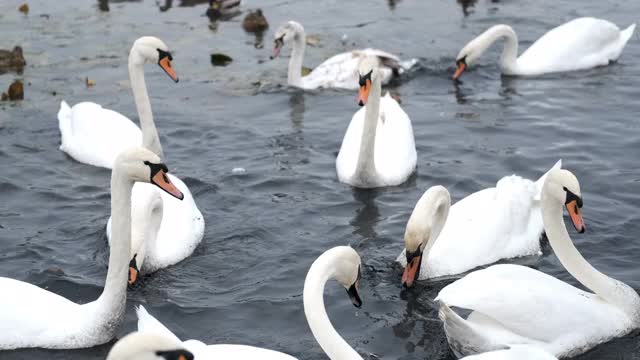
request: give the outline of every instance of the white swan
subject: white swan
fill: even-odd
[[[513,345],[526,344],[538,347],[558,357],[570,357],[575,356],[613,338],[622,336],[640,327],[640,297],[631,287],[600,272],[590,265],[575,248],[564,225],[562,206],[566,205],[572,222],[579,232],[585,231],[581,213],[582,201],[579,183],[575,176],[567,170],[553,169],[548,175],[542,190],[542,210],[545,229],[551,246],[559,260],[570,274],[592,292],[584,291],[539,271],[524,266],[512,265],[495,265],[483,270],[473,272],[441,290],[436,299],[441,302],[440,314],[450,346],[458,356],[499,349]],[[466,320],[454,312],[449,306],[463,307],[472,311]]]
[[[292,43],[292,53],[288,68],[288,85],[304,89],[333,88],[349,89],[353,90],[357,89],[357,70],[360,60],[366,56],[374,57],[379,61],[381,81],[384,85],[391,80],[394,76],[398,76],[411,68],[417,63],[417,59],[402,61],[395,55],[380,50],[368,48],[337,54],[322,63],[306,76],[302,76],[302,65],[306,43],[306,38],[303,26],[295,21],[287,21],[278,28],[274,35],[275,43],[271,59],[278,56],[282,47],[286,44]]]
[[[407,224],[405,234],[405,249],[396,260],[405,268],[402,280],[403,285],[411,287],[417,274],[420,280],[441,276],[459,274],[479,266],[489,264],[503,259],[540,254],[540,237],[543,231],[543,224],[540,206],[540,197],[546,174],[535,182],[513,175],[504,177],[497,182],[496,187],[488,188],[474,193],[460,200],[449,209],[451,202],[449,193],[443,186],[434,186],[426,191],[417,203]],[[551,169],[561,169],[560,160]]]
[[[132,224],[131,255],[129,283],[133,284],[138,278],[140,273],[148,274],[177,263],[190,256],[203,238],[205,225],[203,216],[197,206],[191,193],[186,185],[179,178],[167,173],[170,180],[184,195],[184,199],[179,201],[164,192],[159,191],[150,185],[141,183],[134,186],[132,194]],[[111,242],[111,217],[107,223],[107,237]]]
[[[365,56],[360,63],[358,70],[360,86],[358,100],[360,106],[367,105],[355,113],[344,136],[340,150],[336,160],[336,168],[338,177],[341,182],[360,188],[368,188],[398,185],[406,181],[415,170],[417,158],[411,120],[396,101],[388,93],[381,99],[381,89],[382,73],[375,58]]]
[[[124,316],[127,286],[127,269],[129,261],[131,224],[131,193],[134,182],[145,182],[154,184],[179,199],[183,195],[166,177],[167,168],[161,163],[158,156],[143,148],[135,148],[123,152],[116,160],[111,179],[111,210],[113,217],[114,236],[110,248],[109,265],[104,289],[98,300],[85,304],[77,304],[63,297],[28,283],[9,278],[0,278],[0,349],[10,349],[30,347],[55,348],[83,348],[102,344],[112,339],[117,328]]]
[[[358,353],[348,345],[332,326],[326,312],[323,300],[324,286],[329,279],[334,278],[345,287],[354,305],[360,308],[361,302],[358,292],[358,284],[360,277],[360,257],[352,248],[345,246],[340,246],[331,249],[322,254],[312,265],[306,277],[303,294],[304,308],[308,323],[315,338],[330,359],[335,360],[343,360],[362,359]],[[184,347],[193,353],[196,359],[222,359],[245,360],[254,359],[277,360],[295,360],[292,356],[276,351],[250,346],[225,344],[213,345],[207,345],[197,340],[187,340],[182,343]],[[138,331],[149,333],[154,333],[180,341],[172,332],[147,312],[143,306],[139,306],[137,310],[138,320]]]
[[[533,76],[548,73],[582,70],[606,65],[613,61],[617,60],[635,29],[635,23],[622,31],[614,24],[605,20],[587,17],[572,20],[549,31],[528,48],[522,55],[518,58],[518,39],[516,33],[510,26],[502,24],[493,26],[464,46],[456,58],[457,70],[452,78],[457,79],[466,69],[478,59],[483,52],[499,39],[505,39],[504,47],[500,60],[500,67],[503,74],[508,75]]]
[[[112,347],[107,356],[106,360],[194,360],[193,354],[183,348],[179,341],[158,335],[138,332],[133,332],[122,338]]]
[[[166,44],[158,38],[146,36],[140,38],[135,41],[129,54],[128,64],[130,81],[140,121],[142,131],[129,119],[115,111],[103,108],[98,104],[90,102],[84,102],[77,104],[70,108],[63,99],[58,115],[61,140],[60,149],[76,160],[90,165],[111,168],[116,157],[124,150],[133,147],[144,146],[163,158],[163,154],[154,121],[144,79],[144,71],[143,67],[145,63],[157,63],[175,82],[179,81],[171,64],[172,57]]]
[[[465,360],[557,360],[557,357],[554,356],[543,350],[533,346],[523,345],[515,345],[507,349],[497,350],[475,355],[468,356],[463,358]]]

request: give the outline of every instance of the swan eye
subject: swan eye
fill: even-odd
[[[360,87],[362,87],[366,85],[366,80],[367,80],[371,81],[372,69],[370,72],[363,76],[361,74],[359,77],[359,83]]]
[[[467,66],[466,61],[467,56],[466,55],[464,56],[460,59],[456,60],[456,65],[458,66],[462,65]]]
[[[169,52],[159,49],[157,49],[157,50],[159,54],[159,60],[161,60],[165,58],[168,58],[170,62],[171,61],[173,60],[172,56]]]
[[[569,204],[573,201],[577,201],[576,202],[578,208],[582,208],[583,204],[582,198],[576,195],[565,187],[563,187],[563,190],[567,193],[566,197],[565,204]]]

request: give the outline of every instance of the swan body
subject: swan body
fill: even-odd
[[[418,202],[407,225],[405,236],[405,248],[396,260],[403,266],[407,265],[406,250],[410,250],[410,255],[421,247],[420,263],[418,280],[462,273],[471,269],[505,259],[540,254],[540,240],[543,230],[543,224],[540,206],[540,197],[546,174],[535,182],[516,175],[504,177],[498,181],[495,187],[485,189],[472,194],[455,203],[444,217],[430,210],[437,199],[430,198],[427,191]],[[431,230],[434,226],[429,225],[430,218],[437,215],[441,217],[432,221],[446,221],[438,235],[423,234],[427,230]],[[562,168],[559,160],[551,169]],[[443,187],[444,196],[449,200],[449,193]],[[421,243],[430,241],[434,243],[428,245]]]
[[[467,356],[462,359],[466,360],[557,360],[556,357],[534,346],[520,345],[516,345],[509,348],[510,349],[497,350],[476,355]]]
[[[172,183],[184,194],[184,199],[180,201],[148,184],[140,183],[135,184],[132,194],[132,222],[131,259],[135,258],[137,271],[148,274],[160,269],[176,264],[191,255],[203,238],[205,225],[203,216],[198,208],[190,191],[184,182],[171,174],[167,174]],[[111,240],[111,217],[107,224],[107,239]]]
[[[107,356],[106,360],[194,360],[193,354],[183,348],[181,344],[173,339],[164,337],[156,334],[150,334],[138,332],[134,332],[120,339],[111,349]]]
[[[79,162],[95,166],[111,169],[114,161],[119,153],[128,148],[140,146],[142,142],[142,132],[131,120],[117,112],[104,108],[100,105],[92,102],[82,102],[70,107],[63,99],[58,113],[59,125],[61,136],[61,142],[60,149]]]
[[[472,273],[442,289],[435,300],[441,302],[440,315],[452,350],[459,356],[500,349],[519,344],[535,346],[558,357],[569,357],[578,355],[601,343],[626,334],[640,326],[640,297],[632,288],[597,271],[580,254],[571,241],[563,222],[562,205],[566,205],[572,220],[578,231],[585,231],[580,209],[582,202],[578,181],[573,174],[565,170],[554,169],[548,175],[542,191],[542,207],[544,226],[552,248],[567,271],[592,292],[584,291],[539,271],[527,267],[507,264],[496,265]],[[473,312],[465,320],[452,310],[450,306],[468,309]]]
[[[155,154],[143,148],[134,148],[123,153],[117,159],[112,173],[111,188],[111,204],[114,228],[113,240],[110,247],[109,266],[104,289],[98,300],[85,304],[77,304],[63,297],[28,283],[8,278],[0,277],[0,291],[3,295],[0,299],[0,349],[9,349],[33,347],[68,349],[89,347],[102,344],[112,339],[124,315],[127,285],[126,279],[129,260],[131,189],[135,181],[151,182],[169,192],[178,198],[182,196],[172,184],[153,176],[161,176],[166,172],[166,168]]]
[[[317,341],[331,360],[359,360],[363,359],[338,334],[332,326],[324,309],[323,294],[325,284],[330,278],[334,278],[345,287],[354,305],[360,306],[361,302],[358,292],[358,282],[360,278],[360,257],[351,247],[339,246],[325,252],[312,264],[305,281],[303,296],[305,314],[310,327]],[[207,345],[197,340],[188,340],[181,343],[184,347],[195,355],[195,359],[217,359],[250,360],[256,359],[275,360],[296,360],[292,356],[279,352],[267,349],[250,346],[225,344]],[[174,334],[155,318],[147,312],[143,306],[138,306],[137,311],[139,332],[155,334],[181,342]]]
[[[417,63],[416,59],[402,61],[396,56],[387,52],[370,48],[346,52],[335,55],[326,60],[314,69],[307,76],[302,76],[302,64],[306,43],[305,30],[299,22],[289,21],[281,25],[274,35],[275,45],[272,58],[276,58],[285,44],[291,43],[293,48],[288,71],[288,84],[302,89],[333,88],[356,90],[358,77],[357,72],[358,66],[361,60],[366,57],[375,58],[378,63],[382,83],[386,85],[392,78],[409,70]]]
[[[365,96],[362,92],[366,91],[366,97],[360,100],[361,105],[367,104],[354,114],[345,134],[336,161],[336,169],[339,180],[344,183],[361,188],[368,188],[399,185],[407,180],[415,170],[417,158],[411,120],[389,93],[381,98],[381,79],[375,59],[367,58],[361,62],[361,68],[359,72],[361,76],[371,73],[371,81],[366,89],[361,88],[361,95]]]
[[[225,344],[215,345],[207,345],[197,340],[188,340],[183,342],[153,316],[149,314],[143,306],[137,307],[138,325],[138,332],[155,333],[182,343],[184,347],[195,355],[195,359],[236,359],[241,360],[248,359],[285,360],[296,360],[292,356],[272,350],[250,346]]]
[[[533,76],[549,73],[582,70],[605,65],[617,60],[634,31],[635,23],[621,31],[616,25],[606,20],[588,17],[583,17],[572,20],[549,31],[528,48],[522,55],[518,57],[518,42],[517,35],[509,25],[495,25],[467,44],[459,53],[456,59],[458,68],[454,77],[455,79],[484,52],[491,44],[500,39],[504,39],[505,45],[500,61],[501,72],[506,75]]]

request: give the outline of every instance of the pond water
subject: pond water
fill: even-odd
[[[267,347],[305,359],[326,358],[308,330],[302,307],[302,284],[312,260],[332,246],[350,244],[363,258],[362,309],[353,308],[342,288],[335,281],[327,285],[325,299],[328,314],[339,333],[367,359],[452,359],[432,298],[453,279],[422,282],[407,292],[400,285],[401,270],[394,260],[403,247],[404,227],[416,201],[430,185],[446,185],[455,201],[475,191],[493,186],[499,178],[515,173],[535,180],[559,159],[581,179],[587,233],[578,235],[570,229],[579,250],[596,268],[640,290],[640,172],[637,165],[640,152],[640,103],[638,99],[640,41],[636,33],[617,64],[592,70],[531,79],[500,77],[497,60],[501,46],[495,46],[456,84],[450,80],[457,51],[476,34],[499,22],[513,25],[524,48],[553,26],[580,16],[599,16],[624,27],[637,20],[640,2],[612,0],[594,2],[542,0],[324,1],[298,0],[243,1],[242,15],[214,24],[204,15],[208,5],[203,1],[99,1],[31,1],[28,16],[17,11],[22,1],[6,0],[0,4],[0,49],[22,45],[27,62],[23,75],[0,74],[0,87],[4,90],[15,77],[25,81],[25,100],[0,105],[0,275],[27,281],[84,304],[98,297],[105,281],[108,252],[104,226],[109,216],[109,171],[75,162],[59,150],[58,107],[63,99],[71,104],[91,100],[136,119],[126,64],[131,43],[141,35],[157,35],[170,46],[180,82],[174,85],[158,67],[146,66],[147,84],[168,167],[186,182],[206,220],[205,238],[190,258],[143,279],[143,284],[129,292],[126,316],[119,337],[136,328],[134,307],[141,303],[179,337],[212,343],[237,343]],[[391,87],[412,119],[418,153],[418,173],[402,186],[375,190],[355,190],[336,181],[335,158],[351,115],[358,110],[354,91],[299,91],[285,87],[289,48],[283,51],[283,58],[269,61],[273,32],[279,23],[296,18],[320,43],[306,50],[305,66],[312,67],[333,54],[353,48],[377,47],[407,58],[420,58],[420,68]],[[0,352],[1,359],[103,359],[112,344],[67,352],[36,349]],[[640,336],[636,333],[595,348],[578,359],[640,359]],[[270,23],[262,49],[253,34],[245,33],[240,24],[245,13],[260,6]],[[520,261],[577,286],[547,246],[543,256]],[[210,54],[223,52],[234,60],[227,67],[212,67]],[[231,173],[236,166],[247,169],[245,175]],[[87,88],[86,77],[96,84]]]

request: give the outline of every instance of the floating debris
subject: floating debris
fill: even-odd
[[[211,54],[211,64],[214,66],[226,66],[232,62],[233,60],[232,58],[224,54],[220,53],[213,53],[215,54]]]
[[[11,100],[23,100],[24,98],[24,92],[23,83],[19,80],[15,80],[9,87],[8,92],[6,93],[2,93],[1,98],[2,101]]]
[[[16,45],[12,51],[4,50],[0,49],[0,74],[2,74],[11,71],[15,71],[22,74],[23,69],[26,64],[23,54],[22,48]]]
[[[26,2],[19,7],[19,11],[26,15],[29,11],[29,6]]]
[[[90,79],[87,76],[85,79],[85,83],[87,87],[91,87],[95,85],[96,84],[94,80]]]
[[[245,174],[247,170],[241,167],[235,167],[237,168],[233,168],[231,172],[233,173],[231,174],[238,175]]]
[[[257,9],[257,10],[249,12],[245,17],[242,24],[243,29],[247,32],[253,33],[264,32],[269,26],[267,20],[263,14],[261,9]]]
[[[306,44],[310,46],[316,47],[319,46],[320,42],[320,35],[314,34],[310,34],[306,36]]]

